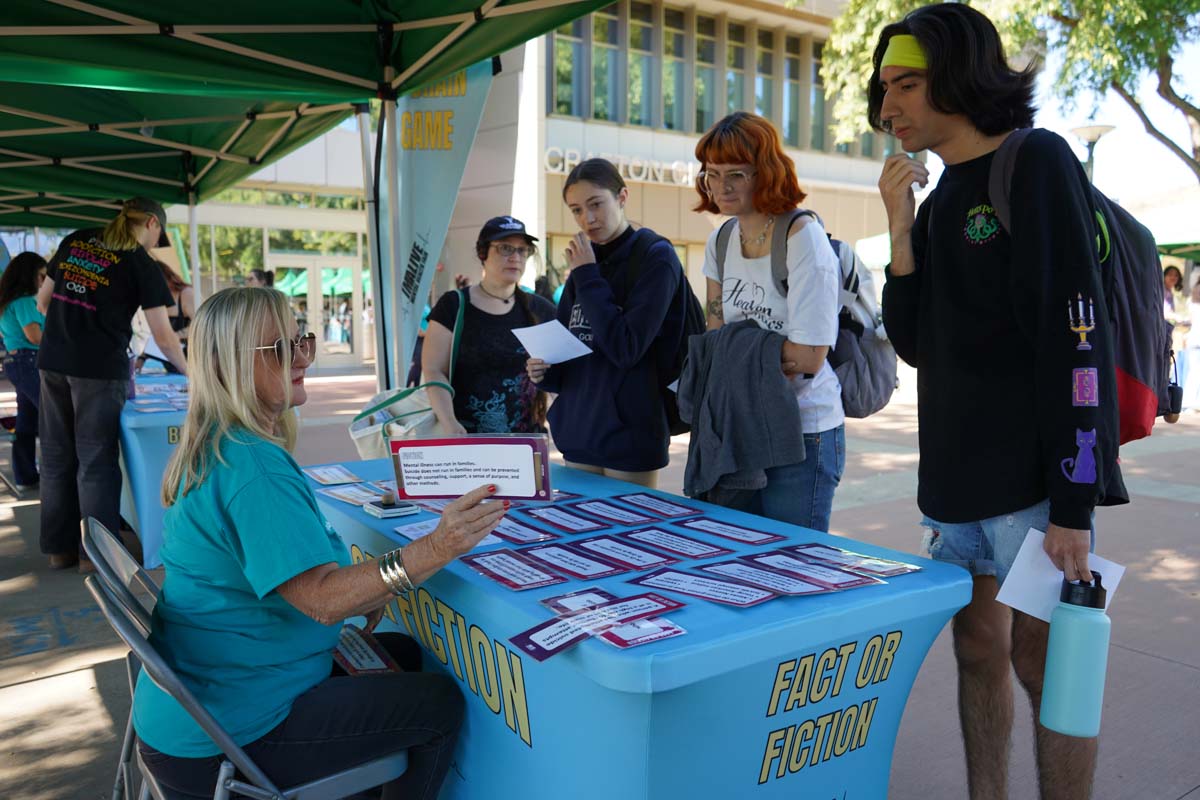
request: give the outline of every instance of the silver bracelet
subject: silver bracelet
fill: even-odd
[[[406,570],[403,563],[402,548],[398,548],[384,554],[378,560],[380,576],[393,594],[398,595],[412,591],[415,587]]]

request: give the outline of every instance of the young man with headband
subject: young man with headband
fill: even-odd
[[[916,212],[913,187],[928,182],[927,167],[904,153],[888,158],[878,184],[889,218],[892,252],[883,299],[884,323],[898,354],[918,370],[920,460],[918,497],[930,557],[962,565],[974,575],[973,600],[953,619],[953,635],[959,675],[958,695],[971,799],[1005,798],[1013,705],[1010,668],[1015,669],[1038,719],[1048,624],[997,603],[996,594],[1030,528],[1045,532],[1045,551],[1068,580],[1087,578],[1094,506],[1128,502],[1117,466],[1118,422],[1111,330],[1101,288],[1091,194],[1078,158],[1059,136],[1034,130],[1022,144],[1013,174],[1011,230],[1002,228],[989,197],[989,172],[995,152],[1010,132],[1033,125],[1033,70],[1016,71],[1007,66],[996,29],[985,16],[963,4],[926,5],[883,29],[876,49],[868,99],[871,125],[896,136],[907,154],[931,149],[947,165],[937,187]],[[1086,798],[1090,792],[1097,742],[1062,736],[1035,724],[1037,761],[1043,798]]]

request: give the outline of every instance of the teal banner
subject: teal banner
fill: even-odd
[[[382,257],[381,307],[375,317],[385,325],[386,371],[390,387],[403,387],[417,337],[421,317],[451,219],[467,161],[494,75],[491,59],[476,64],[396,100],[395,125],[386,130],[380,177],[380,250]],[[395,180],[399,184],[395,203],[391,196]],[[390,153],[399,153],[393,166]]]

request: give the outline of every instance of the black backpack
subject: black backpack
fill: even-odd
[[[655,365],[658,388],[667,415],[670,434],[677,435],[690,432],[690,425],[682,420],[679,413],[676,393],[673,386],[679,378],[687,355],[689,337],[705,333],[707,322],[702,305],[692,290],[685,272],[681,269],[679,286],[672,301],[672,308],[683,308],[683,322],[680,336],[669,341],[661,339],[656,340]],[[626,262],[626,296],[617,298],[622,307],[641,275],[649,249],[658,242],[668,240],[648,229],[642,228],[634,232],[634,240]]]

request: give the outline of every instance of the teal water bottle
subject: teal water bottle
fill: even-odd
[[[1052,612],[1040,713],[1040,724],[1051,730],[1070,736],[1088,738],[1099,734],[1111,623],[1105,612],[1106,591],[1101,584],[1101,574],[1092,570],[1093,582],[1063,582],[1059,603]]]

